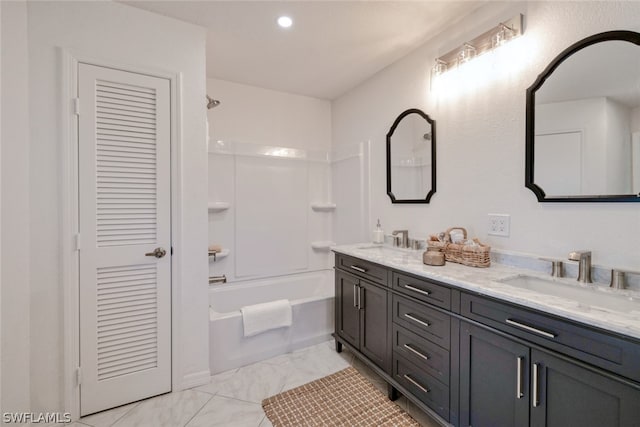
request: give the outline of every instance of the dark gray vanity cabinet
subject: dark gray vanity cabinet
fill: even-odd
[[[507,425],[541,427],[565,426],[596,427],[600,426],[623,427],[640,425],[640,386],[620,376],[602,369],[617,360],[617,370],[633,375],[640,360],[629,357],[637,352],[638,344],[609,334],[514,306],[478,296],[462,294],[462,313],[471,318],[485,322],[498,329],[510,332],[513,336],[461,321],[460,338],[460,405],[461,425],[473,427]],[[578,358],[590,360],[595,366],[583,363]],[[553,349],[542,349],[537,343]]]
[[[355,347],[359,349],[360,337],[360,314],[357,303],[358,293],[359,279],[351,275],[336,271],[335,282],[335,291],[336,305],[335,309],[336,321],[335,326],[337,334],[343,339]]]
[[[453,426],[523,427],[640,427],[640,340],[635,339],[547,313],[451,286],[443,282],[423,278],[354,257],[336,254],[336,347],[339,352],[344,344],[388,382],[390,399],[402,393],[417,406]]]
[[[601,426],[622,427],[640,425],[640,388],[625,379],[559,354],[533,347],[518,339],[509,339],[505,335],[462,321],[460,334],[460,425],[477,427],[488,426],[529,426],[533,427],[556,426],[597,427]]]
[[[393,346],[393,378],[421,401],[437,413],[445,420],[450,421],[450,349],[451,319],[450,315],[425,304],[411,300],[403,296],[394,294],[392,298]],[[429,283],[421,283],[424,288]],[[412,283],[419,282],[414,278]]]
[[[575,426],[586,427],[623,427],[640,425],[640,390],[622,379],[598,370],[585,367],[571,361],[548,352],[534,349],[531,353],[532,369],[532,388],[531,427]]]
[[[388,318],[389,296],[386,289],[350,274],[336,270],[336,333],[345,341],[357,349],[370,360],[386,372],[390,371],[391,365],[389,341],[390,329]]]
[[[482,328],[465,322],[461,322],[460,335],[460,425],[479,427],[512,426],[527,426],[529,422],[529,373],[530,349],[526,346]]]
[[[388,300],[389,296],[386,290],[362,280],[359,285],[361,295],[359,304],[360,314],[360,351],[366,356],[380,367],[386,371],[390,370],[391,361],[389,357],[389,349],[388,340],[390,327],[387,314],[388,308]]]

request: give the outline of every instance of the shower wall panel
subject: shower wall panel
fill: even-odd
[[[312,242],[332,241],[332,223],[336,211],[314,211],[310,206],[315,203],[331,203],[331,168],[328,153],[244,143],[224,143],[210,142],[209,157],[209,203],[220,202],[228,203],[228,210],[209,210],[209,243],[219,245],[229,253],[223,257],[210,258],[209,272],[211,276],[224,274],[229,282],[327,269],[332,267],[331,253],[327,250],[312,249]]]
[[[271,157],[250,157],[236,156],[236,218],[235,225],[236,261],[235,272],[237,278],[291,273],[306,270],[308,266],[307,250],[309,246],[307,235],[308,217],[308,171],[307,162],[294,159]]]

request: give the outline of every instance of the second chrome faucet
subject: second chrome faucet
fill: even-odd
[[[397,246],[404,248],[410,248],[409,243],[408,230],[394,230],[392,233],[393,236],[397,236],[399,234],[400,241],[398,245]]]
[[[584,283],[592,283],[591,272],[591,251],[582,250],[569,253],[568,259],[574,261],[579,261],[578,274],[577,281]]]

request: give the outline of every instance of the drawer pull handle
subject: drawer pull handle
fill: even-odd
[[[404,287],[407,289],[423,294],[428,296],[432,295],[430,291],[426,291],[412,286],[410,285],[405,285]]]
[[[404,344],[404,348],[412,352],[425,360],[429,360],[429,357],[420,352],[409,345],[408,344]]]
[[[350,268],[357,271],[362,273],[366,273],[367,271],[367,269],[353,265],[351,265]]]
[[[532,403],[533,407],[537,407],[539,405],[538,392],[538,374],[539,366],[536,362],[533,365],[533,378]]]
[[[430,327],[431,325],[430,323],[423,321],[415,317],[410,314],[404,314],[405,317],[413,321],[426,327]]]
[[[523,391],[522,390],[522,373],[523,357],[517,357],[517,382],[516,389],[517,387],[516,395],[517,399],[521,399],[524,395]]]
[[[430,391],[431,390],[424,387],[412,378],[407,374],[404,374],[403,377],[423,392],[425,393],[429,393]]]
[[[357,291],[358,296],[357,301],[358,299],[358,310],[362,309],[363,308],[361,302],[361,291],[362,287],[360,286],[358,286],[358,293]]]
[[[541,330],[525,324],[515,321],[511,319],[506,319],[506,323],[513,326],[523,329],[527,331],[535,333],[551,339],[555,338],[558,335],[545,331]]]

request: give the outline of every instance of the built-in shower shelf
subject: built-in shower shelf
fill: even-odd
[[[332,203],[312,203],[311,206],[312,210],[318,212],[325,212],[334,211],[336,208],[336,204]]]
[[[210,259],[218,260],[226,257],[230,254],[230,250],[228,249],[223,249],[219,252],[208,251],[208,256],[209,254]]]
[[[208,210],[211,212],[219,212],[227,210],[230,208],[230,203],[226,202],[219,201],[217,202],[212,202],[208,203]]]
[[[336,245],[336,243],[332,241],[313,241],[315,242],[311,242],[311,247],[315,250],[324,251],[328,251],[331,247]]]

